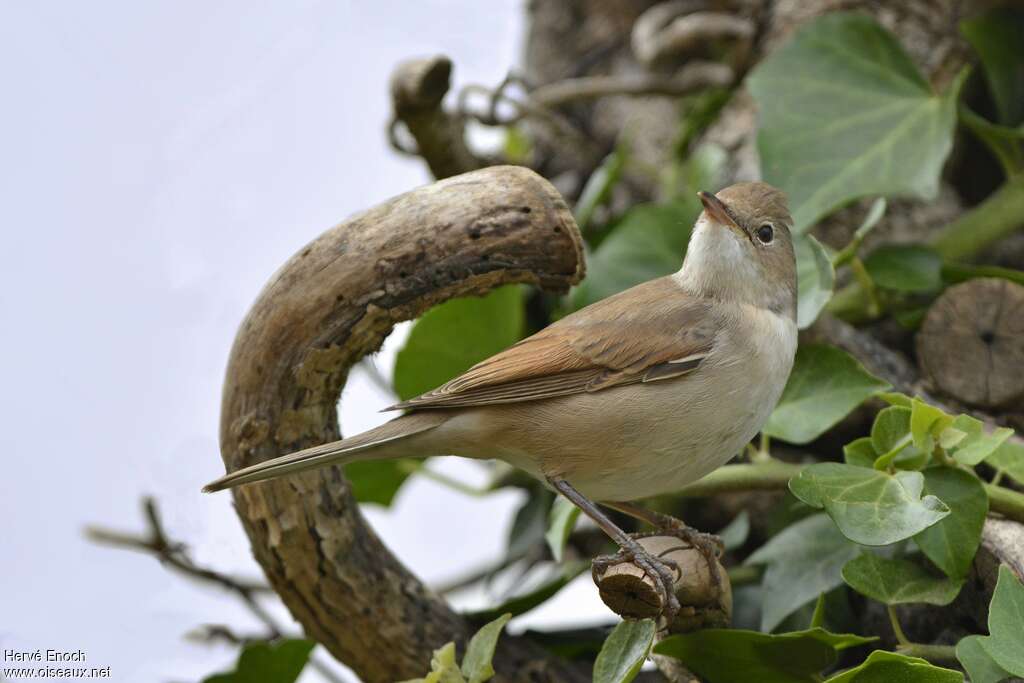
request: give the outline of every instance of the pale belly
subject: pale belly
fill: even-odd
[[[463,412],[433,433],[454,454],[477,458],[500,458],[540,478],[564,478],[590,499],[610,501],[638,499],[675,491],[697,480],[731,459],[756,435],[775,406],[791,368],[794,343],[778,345],[762,354],[740,354],[738,359],[709,358],[696,373],[680,378],[534,402],[479,408]],[[471,433],[472,441],[459,437]]]

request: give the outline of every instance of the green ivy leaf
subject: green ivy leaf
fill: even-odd
[[[574,212],[578,227],[581,232],[586,231],[597,208],[606,202],[613,189],[618,182],[626,162],[626,150],[624,145],[619,145],[612,153],[608,154],[599,166],[588,179],[581,193]]]
[[[1024,483],[1024,444],[1009,441],[1005,441],[986,459],[986,463],[1019,483]]]
[[[750,530],[750,524],[749,515],[746,510],[741,510],[731,522],[717,534],[721,540],[725,550],[735,550],[741,547],[746,541],[749,536]]]
[[[879,247],[868,255],[864,262],[866,268],[873,281],[880,287],[902,292],[927,292],[939,290],[942,285],[942,260],[938,253],[924,246],[887,244]]]
[[[516,512],[509,533],[507,545],[507,553],[508,557],[516,558],[521,556],[545,537],[548,514],[553,504],[554,495],[538,483],[535,487],[531,488],[526,498]]]
[[[879,392],[876,397],[893,406],[911,408],[913,404],[913,400],[911,397],[899,392]]]
[[[291,639],[273,643],[255,642],[244,646],[240,654],[235,671],[213,675],[205,678],[202,683],[292,683],[296,681],[307,663],[315,643],[309,640]]]
[[[993,10],[961,23],[962,33],[977,52],[984,68],[984,73],[996,104],[1000,123],[1013,127],[1024,122],[1024,72],[1021,68],[1020,47],[1024,42],[1024,13],[1018,9],[1007,8]]]
[[[982,640],[987,640],[988,636],[971,635],[961,639],[955,648],[956,656],[968,674],[971,683],[997,683],[1011,677],[1010,673],[997,664],[988,654],[982,644]]]
[[[871,437],[862,437],[844,446],[844,459],[847,464],[862,467],[873,468],[876,460],[879,454],[875,451]]]
[[[936,524],[916,535],[913,540],[929,559],[952,579],[962,579],[970,572],[975,554],[980,543],[982,528],[988,512],[989,500],[983,485],[978,478],[969,472],[951,467],[932,467],[922,471],[925,481],[924,492],[939,498],[950,510],[950,514]]]
[[[409,475],[409,471],[404,468],[398,460],[380,460],[378,461],[365,461],[350,463],[344,466],[345,475],[349,482],[356,500],[362,503],[372,503],[381,505],[386,507],[391,505],[396,494]]]
[[[911,410],[897,406],[891,406],[882,410],[877,414],[872,426],[870,437],[873,449],[878,455],[886,454],[895,447],[901,444],[905,446],[910,443],[910,422]]]
[[[763,594],[761,629],[767,631],[774,629],[790,614],[818,596],[842,584],[841,568],[859,553],[858,548],[841,534],[829,518],[823,514],[816,514],[794,523],[773,537],[746,560],[746,564],[765,564],[766,568],[762,582]]]
[[[495,672],[492,665],[492,661],[497,643],[502,631],[513,615],[506,613],[482,627],[475,633],[468,644],[466,654],[463,659],[461,673],[468,683],[483,683],[494,676]]]
[[[799,329],[805,329],[813,323],[832,296],[835,279],[835,272],[831,259],[821,244],[811,235],[795,235],[794,246],[796,256],[798,285],[797,325]]]
[[[870,374],[855,358],[835,347],[816,343],[798,347],[793,370],[778,404],[763,429],[764,434],[795,444],[805,444],[815,439],[841,420],[862,402],[876,392],[888,388],[889,384]]]
[[[697,198],[688,196],[670,204],[642,204],[634,206],[625,213],[609,234],[587,259],[587,277],[572,293],[572,304],[578,309],[645,281],[676,272],[681,266],[694,222],[701,209]]]
[[[548,563],[546,571],[542,570],[535,575],[539,578],[526,582],[511,596],[502,601],[499,605],[490,608],[466,613],[466,618],[478,622],[491,621],[508,612],[515,617],[532,610],[552,597],[590,566],[589,561],[581,561],[562,564]]]
[[[953,417],[915,397],[911,403],[911,412],[910,429],[915,447],[926,453],[931,453],[934,448],[936,439],[953,421]]]
[[[954,418],[951,427],[963,432],[967,435],[960,440],[952,454],[957,461],[966,465],[973,466],[979,464],[992,454],[1013,434],[1013,430],[1008,428],[998,428],[989,434],[984,433],[984,425],[981,421],[966,415],[959,415]]]
[[[556,496],[550,511],[547,531],[545,537],[555,562],[561,562],[565,546],[579,516],[580,509],[570,501],[562,496]]]
[[[824,508],[845,536],[856,543],[873,546],[888,545],[912,536],[934,524],[948,515],[950,511],[943,502],[934,496],[929,495],[922,497],[924,478],[920,472],[901,471],[891,475],[885,472],[844,464],[828,462],[808,466],[790,481],[789,486],[792,493],[812,507]]]
[[[958,671],[937,667],[922,659],[880,650],[876,650],[860,665],[827,679],[825,683],[894,683],[898,681],[902,683],[963,683],[963,674]]]
[[[455,660],[455,642],[450,642],[433,652],[431,663],[431,670],[426,677],[407,681],[403,683],[467,683],[460,669]]]
[[[651,619],[634,621],[623,621],[619,623],[605,641],[594,663],[592,679],[593,683],[629,683],[634,680],[647,657],[656,632],[655,622]]]
[[[1024,676],[1024,597],[1024,586],[1007,565],[1000,565],[996,589],[990,604],[988,622],[990,636],[981,640],[980,644],[985,651],[998,665],[1016,676]]]
[[[654,652],[680,659],[685,666],[707,683],[736,683],[740,681],[756,681],[760,683],[814,683],[821,680],[820,673],[835,663],[838,651],[875,640],[848,634],[831,634],[821,629],[814,629],[782,634],[770,634],[737,629],[706,629],[691,633],[672,636],[663,640],[654,647]]]
[[[934,576],[925,571],[921,566],[907,559],[887,559],[871,553],[863,553],[846,564],[842,570],[842,575],[847,584],[859,593],[888,605],[911,603],[924,603],[936,605],[947,605],[956,597],[963,582]]]
[[[899,458],[914,460],[921,454],[913,447],[910,430],[911,410],[900,406],[891,406],[878,413],[872,427],[871,438],[872,445],[878,457],[873,465],[876,469],[886,469]],[[914,469],[912,466],[904,469]]]
[[[396,357],[394,372],[394,388],[401,400],[407,400],[439,386],[483,360],[515,343],[522,337],[524,329],[524,311],[522,291],[516,284],[496,289],[484,297],[454,299],[429,310],[413,326],[405,345]]]
[[[834,12],[804,26],[789,43],[769,55],[746,80],[749,88],[759,107],[761,119],[758,141],[764,179],[787,192],[798,232],[804,232],[821,217],[853,199],[870,195],[909,196],[930,199],[937,195],[939,174],[952,146],[959,78],[944,95],[936,96],[894,37],[867,15]]]

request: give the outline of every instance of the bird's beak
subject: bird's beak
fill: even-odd
[[[722,226],[732,230],[741,236],[746,236],[744,232],[736,222],[727,206],[719,199],[714,195],[705,191],[701,191],[697,193],[704,207],[705,211],[712,221]]]

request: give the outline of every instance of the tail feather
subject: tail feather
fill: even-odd
[[[391,444],[432,429],[447,420],[447,416],[439,412],[424,412],[403,415],[378,427],[348,438],[295,452],[231,472],[203,487],[204,492],[214,492],[244,484],[261,481],[332,464],[342,464],[363,459],[374,459],[406,456],[405,450],[400,447],[369,453],[380,446]]]

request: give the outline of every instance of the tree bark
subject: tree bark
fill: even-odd
[[[229,471],[340,437],[336,407],[349,367],[363,356],[377,349],[396,323],[416,317],[430,307],[454,296],[481,295],[505,283],[527,283],[562,292],[583,277],[581,238],[568,208],[551,184],[527,169],[497,166],[442,181],[399,196],[339,224],[310,243],[273,276],[243,321],[231,352],[224,387],[220,436],[222,457]],[[236,507],[256,557],[276,591],[305,631],[369,683],[394,681],[424,675],[434,649],[453,639],[463,648],[473,628],[398,561],[365,522],[340,469],[333,467],[235,490]],[[503,637],[494,663],[502,681],[585,681],[584,675],[525,640]],[[450,543],[457,553],[457,540],[438,535],[437,543]]]

